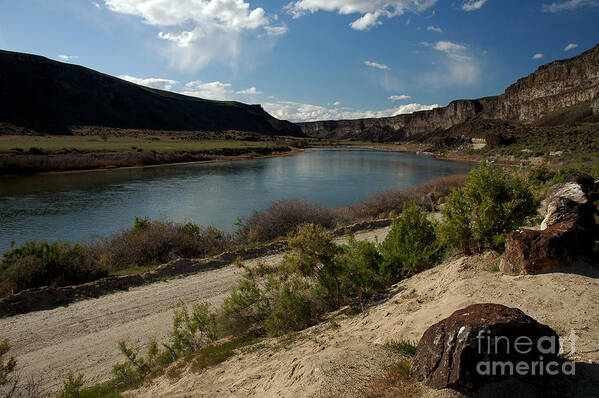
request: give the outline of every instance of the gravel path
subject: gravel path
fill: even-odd
[[[94,384],[109,379],[112,366],[122,359],[116,342],[126,340],[134,346],[143,346],[153,339],[163,339],[170,333],[173,308],[180,299],[188,303],[207,301],[216,304],[220,303],[243,274],[243,270],[233,265],[205,272],[182,278],[138,287],[125,291],[74,303],[67,306],[45,311],[41,311],[0,319],[0,338],[9,338],[12,348],[10,354],[15,356],[19,369],[25,377],[34,377],[44,392],[58,389],[69,372],[84,373],[86,384]],[[371,240],[384,238],[388,228],[355,234],[358,238]],[[250,266],[258,262],[275,263],[281,260],[282,254],[258,258],[246,263]]]

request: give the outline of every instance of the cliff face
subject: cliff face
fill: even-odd
[[[453,101],[446,107],[387,118],[298,123],[306,135],[317,137],[339,139],[367,139],[391,141],[448,129],[455,125],[476,119],[488,120],[495,119],[533,123],[548,113],[580,104],[599,100],[599,45],[576,57],[543,65],[535,72],[511,85],[502,95],[472,100],[461,100]]]
[[[236,130],[269,135],[281,135],[298,136],[302,135],[300,128],[292,123],[276,119],[263,110],[260,105],[248,105],[237,102],[211,101],[141,86],[79,66],[53,61],[40,56],[4,51],[0,51],[0,122],[28,128],[45,133],[68,133],[71,126],[96,126],[131,129],[208,131]]]

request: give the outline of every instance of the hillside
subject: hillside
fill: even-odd
[[[392,141],[402,140],[444,131],[460,124],[483,120],[498,120],[531,124],[543,121],[543,125],[561,123],[560,112],[571,107],[584,108],[577,115],[577,120],[588,118],[596,119],[599,112],[599,44],[592,49],[570,59],[552,62],[542,66],[535,72],[511,85],[501,95],[470,100],[455,100],[445,107],[424,111],[384,118],[298,123],[304,133],[310,136],[323,138]]]
[[[58,62],[39,56],[0,50],[0,124],[14,125],[42,133],[66,134],[71,126],[96,126],[125,129],[173,130],[180,131],[207,131],[236,130],[271,135],[300,136],[301,132],[297,126],[289,122],[276,119],[263,110],[260,105],[248,105],[236,102],[212,101],[144,87],[79,66]]]

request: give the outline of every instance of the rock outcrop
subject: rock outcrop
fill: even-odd
[[[596,113],[599,106],[599,45],[572,59],[557,61],[541,66],[537,71],[513,84],[502,95],[472,100],[457,100],[442,108],[385,118],[331,121],[323,121],[298,123],[302,130],[308,136],[339,139],[370,139],[386,141],[400,140],[422,134],[428,134],[447,129],[470,120],[506,120],[530,123],[541,119],[548,113],[581,104],[585,104]]]
[[[591,200],[594,194],[595,188],[594,180],[589,175],[575,174],[567,178],[567,182],[555,185],[549,189],[545,203],[545,217],[539,230],[519,229],[509,234],[506,239],[504,256],[501,262],[501,268],[502,272],[515,275],[520,273],[529,274],[536,274],[549,271],[553,268],[566,265],[579,256],[588,256],[592,254],[597,230],[597,226],[594,218],[596,210]]]
[[[451,388],[459,390],[472,390],[485,384],[502,380],[511,376],[530,374],[530,366],[541,359],[546,363],[555,359],[559,352],[559,338],[556,332],[548,326],[541,324],[518,309],[496,304],[475,304],[459,310],[426,330],[418,344],[410,374],[418,380],[435,389]],[[517,373],[518,366],[522,369],[529,366],[529,371]]]

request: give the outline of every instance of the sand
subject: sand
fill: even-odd
[[[184,361],[174,366],[177,372],[168,372],[135,391],[126,394],[130,397],[361,397],[374,379],[382,375],[386,366],[393,362],[383,344],[389,340],[405,339],[417,341],[428,327],[460,308],[476,303],[497,303],[519,308],[537,320],[552,327],[562,336],[568,336],[573,329],[579,338],[572,359],[577,361],[578,376],[573,385],[567,387],[569,395],[582,397],[595,396],[599,390],[599,268],[581,265],[564,272],[532,276],[510,276],[491,271],[499,261],[498,254],[488,253],[484,255],[452,259],[431,270],[426,271],[395,286],[387,298],[357,316],[339,315],[335,317],[336,326],[329,321],[301,332],[290,345],[279,339],[268,339],[259,346],[243,350],[230,359],[197,375]],[[491,387],[480,396],[506,396],[506,391],[516,390],[519,396],[539,396],[529,385]],[[435,391],[419,385],[417,393],[408,396],[439,397],[457,397],[462,395],[450,390]]]
[[[151,339],[164,340],[171,330],[173,309],[180,299],[189,304],[204,301],[219,305],[243,274],[243,270],[233,264],[222,268],[164,282],[159,282],[104,296],[74,303],[67,306],[45,311],[41,311],[0,319],[0,338],[9,338],[12,347],[10,354],[16,357],[19,371],[24,378],[34,377],[43,392],[49,392],[61,387],[69,372],[85,374],[85,384],[90,385],[110,379],[112,366],[124,359],[118,348],[118,341],[125,340],[135,347],[144,347]],[[388,228],[360,233],[356,235],[359,239],[384,238]],[[281,260],[282,254],[259,258],[246,263],[250,266],[258,262],[275,263]]]

